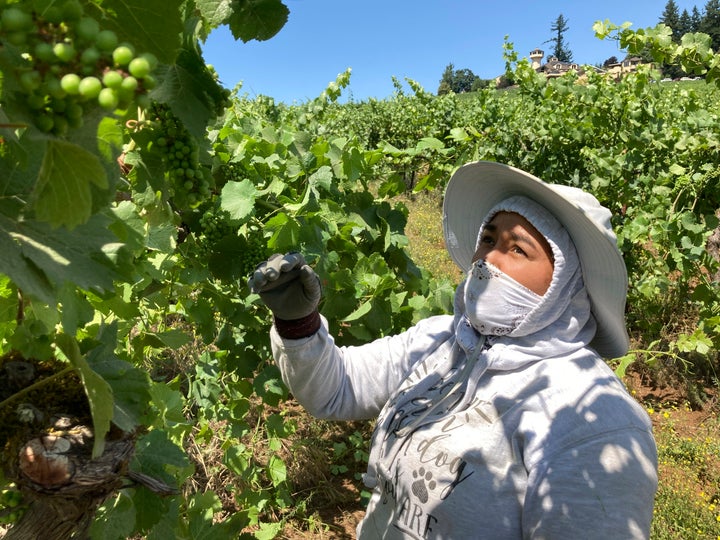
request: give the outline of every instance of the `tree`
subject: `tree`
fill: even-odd
[[[659,22],[668,26],[673,30],[672,37],[674,42],[679,43],[682,34],[680,30],[680,13],[677,5],[674,0],[668,0],[664,10],[659,20]]]
[[[458,93],[462,93],[469,92],[479,85],[480,78],[473,73],[469,68],[455,70],[454,66],[451,62],[446,67],[443,73],[438,89],[438,95],[443,95],[451,92]]]
[[[442,95],[450,93],[452,90],[452,85],[454,73],[454,63],[449,63],[446,67],[442,75],[439,86],[437,91],[438,95]]]
[[[678,31],[680,38],[687,33],[694,32],[693,24],[691,16],[688,11],[684,9],[679,18]]]
[[[701,15],[699,10],[698,10],[697,6],[693,6],[691,17],[691,24],[692,32],[698,32],[699,30],[702,19],[702,15]]]
[[[617,57],[613,55],[607,59],[603,62],[602,67],[607,67],[611,65],[619,63]]]
[[[473,84],[478,77],[469,69],[463,69],[455,72],[454,82],[454,86],[453,91],[456,93],[462,93],[471,91]]]
[[[704,10],[704,14],[699,26],[698,31],[709,35],[711,39],[711,48],[715,51],[720,50],[720,0],[709,0],[706,4]]]
[[[568,21],[561,13],[551,26],[551,32],[555,33],[555,37],[548,40],[544,43],[553,43],[553,55],[559,60],[565,62],[572,62],[572,52],[571,52],[568,44],[566,44],[564,36],[569,29],[568,25]]]

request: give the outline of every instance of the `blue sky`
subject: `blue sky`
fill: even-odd
[[[576,62],[591,64],[601,63],[611,56],[624,57],[614,42],[597,40],[592,30],[594,21],[608,19],[617,25],[629,20],[634,29],[656,26],[668,0],[551,0],[547,1],[427,0],[369,0],[350,2],[339,0],[283,0],[290,11],[288,21],[281,31],[268,41],[236,42],[226,26],[214,30],[202,49],[206,62],[214,65],[223,84],[230,89],[242,81],[241,93],[252,97],[262,94],[287,103],[300,102],[317,97],[336,76],[348,68],[352,69],[351,81],[341,100],[361,101],[372,97],[382,99],[393,94],[392,76],[405,83],[405,77],[415,80],[428,91],[435,93],[444,70],[450,62],[457,69],[469,69],[481,78],[491,79],[504,72],[503,43],[506,34],[522,58],[535,48],[551,51],[552,43],[543,43],[553,37],[550,27],[561,13],[569,23],[565,38]],[[680,12],[697,7],[702,12],[706,2],[675,0]]]

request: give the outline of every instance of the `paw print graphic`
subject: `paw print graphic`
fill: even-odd
[[[436,482],[432,480],[433,474],[429,471],[425,471],[424,466],[419,469],[412,472],[415,479],[411,486],[412,493],[423,503],[426,503],[429,499],[429,490],[434,490],[436,486]]]

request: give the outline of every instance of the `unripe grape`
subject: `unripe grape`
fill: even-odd
[[[128,70],[130,74],[137,78],[142,79],[148,76],[151,70],[150,65],[147,59],[140,57],[136,57],[129,62],[128,66]]]
[[[155,68],[157,66],[158,62],[157,57],[151,53],[146,52],[139,55],[139,56],[147,61],[149,65],[151,70]]]
[[[68,104],[66,100],[61,99],[59,100],[51,100],[50,105],[51,109],[56,113],[62,113],[66,112]]]
[[[98,22],[94,19],[90,17],[83,17],[78,23],[75,29],[77,36],[88,41],[94,40],[100,31],[100,27]]]
[[[138,86],[138,82],[136,78],[131,76],[126,76],[122,81],[121,86],[123,90],[130,92],[135,92]]]
[[[0,20],[3,30],[10,32],[23,31],[29,29],[32,25],[32,17],[27,13],[16,7],[10,7],[3,10]]]
[[[41,60],[39,61],[49,62],[55,59],[55,55],[53,51],[53,47],[51,44],[44,42],[40,42],[36,44],[34,52],[36,59]]]
[[[67,131],[69,126],[68,121],[64,116],[58,115],[54,115],[53,119],[54,123],[53,132],[59,135],[64,135]]]
[[[27,42],[28,34],[26,31],[15,31],[13,32],[9,32],[6,37],[6,41],[16,46],[22,46]]]
[[[101,50],[108,51],[113,50],[117,46],[118,42],[117,36],[114,31],[108,30],[102,30],[97,34],[95,43]]]
[[[81,116],[77,118],[67,118],[66,122],[68,127],[71,128],[76,129],[82,127],[84,123],[84,120],[82,116]]]
[[[97,63],[101,57],[101,53],[98,49],[94,47],[86,48],[81,55],[81,62],[86,65],[93,65]]]
[[[89,76],[84,78],[80,81],[78,90],[81,96],[86,99],[92,99],[98,97],[99,94],[102,88],[102,83],[97,77]]]
[[[82,106],[78,103],[74,102],[69,104],[67,108],[66,115],[69,120],[73,120],[77,119],[82,118],[84,112]]]
[[[39,72],[35,70],[23,72],[20,76],[20,83],[23,88],[27,91],[33,91],[39,88],[41,83],[41,77]]]
[[[83,14],[83,8],[78,0],[67,0],[63,7],[63,13],[65,21],[74,21],[79,19]]]
[[[47,8],[43,13],[43,18],[48,22],[52,24],[59,24],[63,22],[63,18],[64,16],[62,10],[57,5],[52,5]]]
[[[53,129],[54,125],[53,119],[47,115],[42,115],[36,119],[35,123],[39,130],[45,133],[49,132]]]
[[[70,73],[63,76],[60,82],[62,89],[66,92],[71,95],[75,95],[79,94],[79,87],[81,80],[78,74]]]
[[[104,74],[103,79],[103,83],[106,87],[111,88],[117,89],[122,87],[123,77],[121,73],[117,71],[113,70],[109,70]]]
[[[151,75],[146,75],[143,79],[143,87],[147,90],[154,89],[157,84],[157,82],[155,78]]]
[[[44,86],[46,93],[51,96],[58,99],[62,99],[67,95],[66,91],[62,88],[61,81],[53,76],[52,78],[46,79]]]
[[[38,110],[42,109],[45,105],[45,98],[40,95],[32,93],[26,97],[27,100],[28,107],[34,110]]]
[[[98,102],[101,107],[107,110],[113,110],[117,108],[119,100],[116,90],[109,88],[103,88],[99,93],[98,98]]]
[[[113,54],[112,53],[114,63],[119,66],[127,66],[133,58],[133,52],[131,48],[125,45],[120,45],[114,49]]]
[[[74,58],[76,53],[73,45],[69,43],[62,42],[54,44],[53,51],[56,57],[60,60],[64,62],[70,62]]]

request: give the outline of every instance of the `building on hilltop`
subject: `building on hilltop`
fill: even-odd
[[[616,80],[618,80],[627,74],[637,71],[638,68],[643,62],[642,58],[638,56],[631,56],[627,55],[621,62],[609,64],[605,66],[603,72],[609,74]]]
[[[572,70],[576,71],[580,75],[584,72],[583,68],[575,62],[567,62],[561,61],[555,56],[550,56],[545,64],[541,63],[544,56],[544,51],[537,48],[530,52],[531,67],[537,72],[543,74],[548,78],[556,78]]]
[[[641,57],[627,55],[624,60],[601,67],[585,65],[581,65],[575,62],[567,62],[561,61],[554,55],[549,57],[545,63],[542,62],[545,54],[542,49],[537,48],[529,52],[529,56],[531,63],[531,67],[538,73],[543,75],[547,78],[557,78],[571,71],[576,72],[579,78],[583,79],[587,69],[591,69],[598,73],[607,74],[617,81],[625,75],[636,71],[643,62]],[[495,78],[496,86],[500,87],[505,76],[501,75]]]

